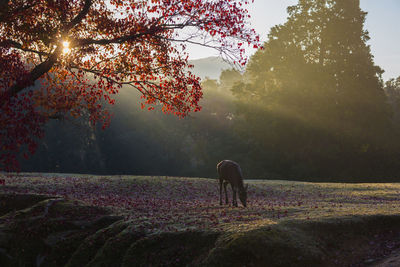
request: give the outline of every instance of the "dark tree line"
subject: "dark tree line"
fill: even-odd
[[[183,120],[163,115],[160,111],[146,112],[126,99],[139,96],[124,92],[114,110],[114,116],[110,129],[103,131],[78,121],[78,126],[65,122],[54,122],[48,127],[47,136],[37,154],[23,165],[25,170],[98,173],[109,174],[137,174],[216,177],[215,164],[220,160],[227,158],[238,161],[244,170],[245,176],[255,178],[333,181],[397,181],[400,175],[400,78],[389,80],[385,85],[381,77],[383,70],[374,64],[373,57],[367,43],[369,36],[364,27],[366,13],[360,10],[358,1],[328,0],[300,0],[298,4],[288,8],[289,17],[286,23],[272,28],[263,50],[259,50],[251,59],[244,73],[233,70],[226,70],[221,73],[219,81],[207,79],[203,82],[204,98],[201,103],[203,110]]]

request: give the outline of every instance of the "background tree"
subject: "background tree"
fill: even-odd
[[[238,158],[237,155],[247,154],[246,148],[241,147],[233,128],[234,119],[233,115],[235,107],[232,95],[219,80],[205,80],[202,84],[203,97],[200,102],[203,111],[190,114],[183,119],[173,116],[165,116],[159,109],[152,112],[140,109],[140,92],[132,90],[121,89],[116,98],[116,104],[110,107],[109,111],[114,114],[111,124],[104,132],[99,125],[93,127],[88,123],[87,115],[74,120],[65,121],[53,120],[48,122],[45,126],[46,136],[39,141],[39,147],[34,155],[28,159],[21,159],[21,171],[105,174],[107,175],[116,174],[161,175],[215,177],[215,163],[225,158]]]
[[[109,1],[95,0],[50,0],[14,1],[0,0],[0,59],[1,63],[0,76],[0,140],[2,149],[0,155],[0,167],[7,170],[13,168],[17,163],[16,154],[27,146],[32,154],[35,150],[37,138],[43,137],[42,127],[49,118],[75,118],[87,113],[92,124],[101,119],[105,126],[109,123],[109,113],[104,108],[105,103],[114,103],[113,95],[124,85],[137,89],[142,95],[142,109],[147,105],[150,110],[156,105],[160,105],[164,112],[184,116],[190,112],[200,110],[199,101],[202,95],[199,79],[189,71],[188,56],[185,52],[185,44],[189,42],[214,48],[220,51],[221,55],[240,64],[245,62],[242,42],[258,46],[258,38],[253,30],[247,28],[248,13],[242,5],[250,2],[245,0],[222,0],[218,1],[196,0],[179,0],[129,1],[113,0]]]
[[[315,176],[324,176],[328,173],[334,176],[368,176],[387,170],[389,159],[396,153],[392,142],[395,138],[391,122],[391,110],[387,102],[381,77],[382,70],[374,64],[370,49],[366,43],[370,37],[363,27],[366,13],[360,10],[358,1],[323,0],[300,0],[298,4],[288,8],[289,17],[286,23],[272,28],[264,50],[260,50],[251,58],[245,74],[246,82],[235,86],[234,93],[241,100],[239,113],[244,119],[237,122],[238,128],[255,149],[252,155],[272,164],[266,168],[280,173],[284,176],[298,175],[304,177]]]
[[[214,57],[193,62],[196,75],[214,78],[202,80],[203,98],[199,101],[203,112],[193,113],[181,120],[175,116],[165,116],[160,109],[150,113],[140,109],[140,92],[136,90],[126,90],[124,85],[115,99],[118,104],[109,108],[115,115],[107,131],[102,131],[100,125],[91,128],[88,111],[76,120],[64,121],[53,120],[46,124],[46,137],[41,140],[39,149],[29,160],[22,160],[22,170],[77,173],[160,175],[215,177],[215,163],[227,157],[241,163],[246,178],[256,178],[362,182],[373,181],[399,181],[399,146],[398,79],[389,80],[384,87],[380,77],[381,70],[375,66],[367,44],[366,36],[359,19],[366,15],[350,3],[330,1],[328,9],[322,1],[308,1],[309,5],[302,10],[300,5],[291,8],[307,27],[290,17],[288,23],[275,27],[274,35],[267,41],[266,46],[253,57],[245,73],[229,70]],[[325,55],[320,57],[321,44],[317,25],[313,20],[325,21]],[[330,21],[345,14],[349,17],[342,23],[340,19],[328,27]],[[294,38],[298,41],[311,45],[298,46],[290,42]],[[345,33],[349,35],[352,42],[348,41]],[[210,73],[210,69],[216,70],[216,74]],[[352,51],[346,49],[353,46]]]
[[[387,94],[389,102],[392,107],[393,111],[393,119],[397,131],[400,131],[400,75],[399,77],[388,80],[385,84],[385,93]]]

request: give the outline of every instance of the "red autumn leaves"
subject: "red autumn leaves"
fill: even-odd
[[[200,111],[199,101],[202,95],[199,79],[190,72],[185,45],[191,43],[216,48],[225,58],[241,64],[245,63],[244,49],[238,43],[247,43],[253,46],[259,46],[258,36],[247,25],[248,13],[244,6],[249,1],[237,0],[208,1],[204,0],[163,0],[141,1],[61,0],[46,1],[40,0],[25,1],[19,0],[2,3],[0,14],[0,129],[0,169],[11,170],[17,166],[18,160],[17,154],[29,147],[30,153],[34,152],[37,139],[43,136],[42,126],[51,118],[75,118],[87,113],[92,124],[101,121],[105,126],[109,123],[110,115],[106,109],[106,105],[115,103],[113,97],[119,90],[131,88],[142,92],[143,106],[152,109],[158,105],[166,113],[171,113],[184,118],[189,112]],[[70,45],[69,50],[63,52],[62,44],[67,41]]]

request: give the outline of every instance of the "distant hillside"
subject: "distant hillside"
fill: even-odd
[[[233,68],[230,64],[224,61],[219,57],[208,57],[206,58],[198,59],[194,60],[190,60],[189,63],[194,65],[192,72],[197,75],[202,79],[206,78],[207,77],[213,79],[218,79],[222,70],[229,69]]]

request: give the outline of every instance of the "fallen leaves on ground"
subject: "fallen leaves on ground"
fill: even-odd
[[[173,177],[113,176],[102,176],[55,174],[19,174],[19,175],[3,177],[6,181],[1,190],[6,193],[32,193],[58,196],[71,200],[79,200],[89,205],[111,208],[117,213],[134,222],[138,230],[143,230],[151,232],[170,231],[177,231],[191,229],[211,229],[229,231],[244,231],[265,225],[273,224],[286,219],[295,219],[306,220],[325,217],[334,217],[352,215],[385,214],[397,214],[400,210],[400,184],[360,184],[328,183],[306,183],[300,182],[256,180],[249,181],[248,207],[234,207],[230,204],[219,206],[219,187],[216,179]],[[231,204],[232,193],[229,189],[228,196]]]

